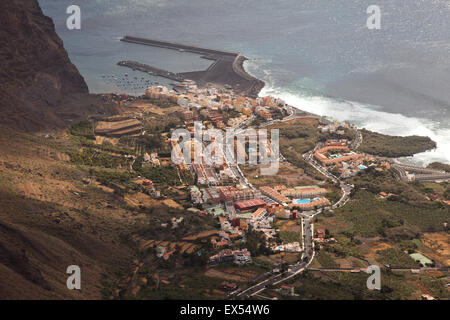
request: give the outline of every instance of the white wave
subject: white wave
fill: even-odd
[[[383,111],[383,107],[366,105],[355,102],[335,99],[318,96],[310,96],[292,93],[284,90],[267,86],[260,92],[260,96],[271,95],[282,99],[289,104],[297,108],[323,116],[328,116],[339,121],[348,121],[354,124],[360,128],[365,128],[372,131],[390,135],[403,136],[416,135],[429,137],[437,143],[437,148],[434,150],[418,154],[413,157],[405,158],[409,161],[424,165],[437,161],[450,164],[450,129],[443,128],[439,127],[439,123],[426,120]]]

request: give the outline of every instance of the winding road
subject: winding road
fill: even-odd
[[[229,294],[230,298],[247,299],[259,294],[269,286],[276,285],[298,275],[306,269],[312,262],[315,256],[313,236],[314,232],[314,226],[312,222],[315,216],[323,212],[325,209],[319,209],[302,214],[302,232],[303,236],[302,243],[304,248],[301,260],[289,266],[287,271],[279,273],[273,271],[266,273],[261,281],[249,287],[239,288]],[[322,145],[318,144],[312,151],[308,152],[303,155],[304,159],[313,167],[327,178],[340,185],[342,196],[332,207],[334,209],[338,208],[346,204],[350,197],[351,192],[354,186],[346,183],[334,175],[327,171],[327,169],[314,160],[313,155],[314,151]],[[275,121],[282,122],[294,119],[299,116],[294,111],[282,120]],[[357,142],[351,147],[359,147],[362,137],[357,129],[353,128],[356,132]],[[263,124],[266,126],[275,123],[274,121]],[[280,158],[282,157],[280,153]]]

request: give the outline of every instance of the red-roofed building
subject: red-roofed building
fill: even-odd
[[[330,139],[325,142],[325,146],[346,146],[348,142],[347,139]]]
[[[392,166],[388,163],[384,163],[380,165],[386,168],[386,169],[390,169],[391,167]]]
[[[321,228],[320,228],[318,229],[317,230],[317,234],[318,238],[323,239],[324,239],[326,234],[325,229]]]
[[[290,199],[283,195],[279,193],[275,190],[270,187],[266,186],[262,186],[264,187],[260,187],[262,194],[270,198],[279,203],[286,203],[290,202]]]
[[[231,223],[231,224],[233,227],[240,226],[240,219],[238,218],[236,218],[232,220]]]
[[[247,200],[236,202],[234,204],[235,208],[240,211],[248,211],[256,209],[262,207],[264,207],[266,204],[264,200],[258,198],[258,199]]]

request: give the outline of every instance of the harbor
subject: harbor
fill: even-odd
[[[177,73],[164,70],[135,61],[120,61],[118,65],[127,67],[154,75],[164,77],[176,81],[192,80],[196,82],[199,87],[214,86],[220,88],[225,87],[231,89],[238,94],[256,98],[261,90],[264,86],[264,82],[248,74],[243,67],[243,62],[248,59],[239,53],[220,50],[203,48],[195,46],[171,42],[149,39],[126,36],[120,40],[122,41],[134,44],[145,45],[192,53],[200,54],[202,58],[214,61],[206,70],[189,72]]]

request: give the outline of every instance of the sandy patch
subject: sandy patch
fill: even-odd
[[[370,250],[375,253],[377,252],[375,251],[381,250],[385,250],[393,247],[391,245],[387,243],[381,242],[382,243],[378,243],[371,247]]]
[[[136,101],[129,104],[128,107],[135,108],[139,109],[140,112],[153,113],[159,115],[163,115],[175,112],[175,111],[184,110],[182,107],[178,106],[174,106],[166,108],[161,108],[149,102],[143,101]]]
[[[114,193],[114,189],[108,187],[101,184],[97,181],[96,181],[93,183],[97,186],[96,187],[108,193]]]
[[[338,263],[340,268],[351,268],[353,267],[351,262],[346,259],[336,259],[334,260]]]
[[[140,248],[142,249],[153,248],[159,246],[166,246],[168,250],[169,251],[176,250],[178,249],[180,253],[190,253],[194,252],[197,247],[197,245],[187,242],[170,242],[166,241],[150,240],[140,240]]]
[[[215,235],[219,232],[216,230],[206,230],[208,231],[204,231],[192,236],[189,236],[182,239],[185,240],[195,240],[201,238],[208,237],[214,235]]]
[[[118,121],[113,121],[115,122],[109,121],[101,121],[97,122],[96,128],[96,132],[102,132],[107,131],[118,130],[131,126],[137,126],[141,124],[138,120],[134,119],[126,119],[128,120]]]
[[[182,211],[183,207],[182,206],[173,200],[171,199],[166,199],[161,202],[168,206],[174,208],[181,209]]]
[[[20,193],[21,192],[27,198],[38,199],[42,199],[43,197],[43,193],[41,190],[39,185],[31,181],[24,181],[23,183],[17,184],[17,187]]]
[[[124,200],[125,200],[127,204],[135,207],[144,206],[148,207],[155,206],[158,202],[149,196],[149,195],[139,192],[135,194],[128,194],[124,196]]]
[[[365,256],[369,261],[374,260],[378,257],[377,253],[375,253],[379,250],[383,250],[387,249],[392,248],[392,246],[386,243],[380,242],[381,243],[376,243],[369,247],[369,251]]]
[[[424,236],[422,240],[423,244],[433,250],[436,254],[429,254],[431,258],[442,261],[446,265],[450,265],[450,240],[449,236],[445,233],[424,233]]]
[[[224,279],[227,280],[235,281],[240,282],[246,282],[257,276],[257,272],[247,271],[242,270],[235,268],[231,268],[223,270],[219,270],[213,268],[209,269],[205,272],[206,276]]]
[[[292,232],[299,231],[301,227],[302,226],[297,225],[297,221],[295,220],[288,220],[281,225],[280,230],[283,231],[294,231]]]
[[[101,136],[95,136],[95,144],[101,145],[105,142],[108,142],[115,146],[118,144],[119,140],[118,138],[113,138]]]

